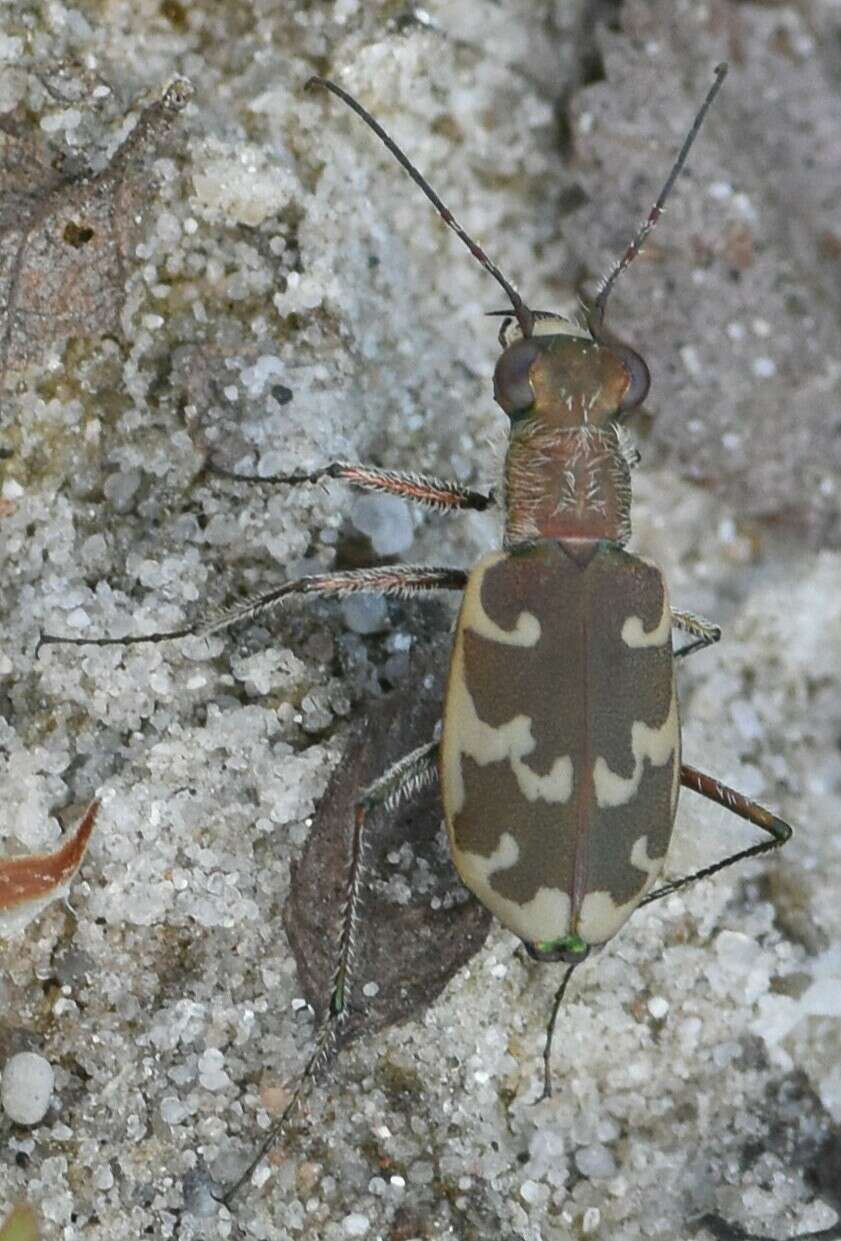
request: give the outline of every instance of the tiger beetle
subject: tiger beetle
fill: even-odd
[[[374,808],[389,809],[439,778],[452,857],[463,882],[538,961],[566,964],[550,1012],[543,1056],[543,1099],[551,1094],[550,1053],[558,1011],[574,969],[617,933],[635,910],[732,865],[784,845],[793,829],[767,809],[681,760],[674,662],[719,640],[718,625],[670,606],[663,577],[657,566],[625,550],[630,536],[630,470],[637,458],[625,439],[624,418],[641,405],[649,387],[649,370],[639,354],[614,338],[604,324],[609,295],[654,228],[728,68],[721,64],[656,202],[631,242],[607,275],[580,323],[529,307],[377,121],[344,88],[319,77],[309,82],[340,98],[374,132],[511,301],[498,333],[502,351],[494,371],[494,398],[511,421],[501,496],[484,494],[436,477],[339,461],[313,471],[257,478],[216,470],[225,477],[266,484],[302,484],[333,478],[442,511],[483,510],[498,502],[504,513],[503,547],[484,555],[472,569],[402,565],[331,572],[292,580],[223,614],[171,631],[126,638],[44,639],[98,644],[152,642],[210,633],[267,613],[292,595],[344,596],[361,591],[401,598],[435,590],[464,592],[451,655],[441,733],[391,766],[356,801],[346,894],[330,998],[313,1052],[288,1106],[224,1201],[231,1199],[273,1143],[314,1075],[334,1048],[349,1006],[355,930],[360,909],[367,821]],[[682,785],[766,832],[770,838],[660,887]],[[689,635],[684,645],[673,649],[672,629]]]

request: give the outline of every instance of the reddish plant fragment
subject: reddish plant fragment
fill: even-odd
[[[36,915],[51,901],[65,894],[81,864],[94,826],[100,803],[94,800],[89,806],[74,833],[53,853],[31,854],[0,860],[0,927],[4,927],[9,919],[17,930]]]

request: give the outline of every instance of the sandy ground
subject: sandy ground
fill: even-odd
[[[44,1239],[225,1238],[551,1241],[787,1237],[833,1227],[841,1209],[841,902],[839,896],[841,573],[839,545],[839,310],[837,5],[821,0],[793,4],[430,2],[422,12],[397,3],[115,3],[21,4],[0,10],[0,114],[18,134],[1,171],[2,372],[1,833],[8,853],[49,849],[96,791],[104,807],[69,908],[58,902],[0,949],[0,1057],[37,1050],[55,1067],[57,1089],[45,1121],[31,1131],[2,1120],[0,1203],[27,1197],[41,1213]],[[783,856],[729,872],[645,911],[575,977],[557,1035],[555,1097],[537,1106],[543,1027],[558,973],[524,962],[500,927],[434,1001],[353,1042],[232,1210],[217,1209],[210,1190],[235,1178],[312,1046],[313,1020],[282,923],[291,871],[351,730],[388,688],[410,700],[413,634],[445,653],[452,603],[355,606],[306,601],[225,636],[119,648],[37,646],[38,633],[135,634],[176,625],[300,573],[386,558],[467,565],[499,538],[499,516],[437,517],[355,498],[338,484],[285,490],[220,483],[201,471],[209,454],[227,468],[271,473],[342,458],[454,475],[477,487],[496,478],[506,422],[490,396],[499,292],[368,133],[333,100],[302,92],[310,73],[327,72],[363,98],[534,305],[567,310],[621,250],[652,200],[718,61],[728,58],[732,72],[650,248],[617,289],[611,323],[647,357],[654,381],[637,433],[633,547],[663,564],[675,603],[719,620],[725,639],[680,670],[686,759],[772,806],[800,829]],[[755,839],[724,811],[685,794],[668,870],[682,874]],[[177,75],[193,82],[194,99],[118,178],[108,164],[140,113]],[[394,903],[427,902],[409,841],[386,858]]]

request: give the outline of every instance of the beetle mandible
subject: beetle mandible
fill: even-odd
[[[375,807],[388,808],[439,778],[453,861],[463,881],[537,960],[566,963],[547,1026],[542,1099],[551,1093],[550,1053],[557,1014],[572,973],[591,952],[613,937],[636,909],[737,862],[779,847],[791,836],[791,826],[745,796],[681,761],[674,661],[719,640],[718,626],[670,605],[663,576],[657,566],[624,550],[630,536],[630,469],[637,461],[624,436],[623,419],[643,402],[649,386],[649,370],[640,355],[615,339],[604,324],[608,296],[653,229],[727,71],[721,64],[664,185],[645,221],[601,285],[581,324],[529,307],[377,121],[345,89],[322,77],[309,81],[339,98],[371,128],[511,301],[498,334],[502,350],[494,371],[494,397],[511,421],[500,502],[504,513],[503,547],[482,557],[469,573],[458,568],[402,565],[325,573],[292,580],[221,615],[178,629],[128,638],[63,639],[45,634],[41,642],[132,644],[209,633],[259,616],[296,593],[342,597],[362,590],[396,598],[434,590],[462,591],[440,734],[401,759],[359,795],[356,805],[346,894],[330,1001],[311,1056],[287,1109],[224,1200],[230,1200],[269,1148],[336,1041],[348,1008],[368,815]],[[681,786],[690,788],[759,828],[770,837],[687,876],[656,886],[664,868]],[[299,484],[333,478],[443,511],[487,509],[498,498],[437,477],[337,461],[313,472],[254,477],[214,470],[225,477],[264,484]],[[690,635],[686,645],[672,649],[673,627]]]

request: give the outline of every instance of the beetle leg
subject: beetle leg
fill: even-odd
[[[675,658],[681,658],[715,643],[719,641],[721,636],[721,627],[711,622],[690,612],[671,609],[672,625],[692,635],[696,639],[674,652]]]
[[[457,482],[419,473],[384,469],[371,465],[340,462],[334,462],[310,472],[301,471],[283,475],[259,476],[234,473],[208,462],[207,469],[212,473],[229,480],[253,483],[299,485],[305,483],[316,483],[326,478],[344,480],[363,490],[394,495],[437,511],[474,510],[483,511],[495,503],[495,496],[468,489]]]
[[[342,913],[336,962],[329,1000],[316,1036],[314,1049],[281,1116],[273,1123],[259,1148],[237,1180],[228,1188],[221,1200],[227,1205],[244,1184],[284,1130],[289,1119],[302,1100],[307,1088],[335,1051],[343,1022],[348,1014],[356,932],[363,886],[367,819],[368,813],[376,808],[391,809],[437,780],[439,741],[437,737],[395,762],[385,773],[363,790],[356,802],[345,902]]]
[[[790,825],[757,803],[691,766],[681,765],[681,784],[704,796],[768,833],[771,839],[740,851],[694,873],[670,882],[646,896],[639,904],[645,905],[710,876],[737,862],[766,853],[782,846],[790,839],[793,830]]]
[[[255,619],[280,605],[291,595],[315,594],[342,598],[354,593],[371,593],[389,597],[405,598],[424,591],[441,590],[464,590],[468,573],[458,568],[411,565],[390,566],[341,571],[302,577],[282,583],[279,587],[190,625],[171,630],[119,637],[67,637],[51,634],[41,634],[37,648],[56,643],[76,645],[129,645],[158,642],[189,636],[208,636],[239,622]]]
[[[433,740],[417,748],[398,760],[379,777],[364,789],[359,800],[370,807],[381,805],[388,811],[397,809],[400,804],[414,796],[437,780],[439,741],[437,734]]]
[[[396,762],[382,775],[363,790],[356,802],[347,886],[335,971],[325,1020],[337,1035],[348,1010],[348,1000],[363,877],[366,821],[370,812],[376,808],[393,809],[437,780],[439,742],[437,738],[413,750]]]
[[[546,1032],[543,1055],[544,1077],[543,1089],[535,1104],[552,1097],[551,1074],[551,1051],[557,1017],[568,983],[577,964],[571,964],[567,968],[557,989],[554,997]]]

